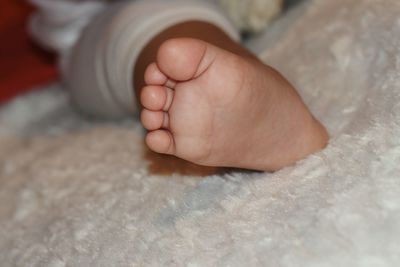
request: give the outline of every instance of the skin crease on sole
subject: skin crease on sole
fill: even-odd
[[[146,137],[146,144],[155,152],[173,155],[200,165],[241,168],[265,171],[274,171],[294,163],[310,154],[318,151],[326,146],[328,138],[326,130],[311,114],[296,91],[285,78],[272,68],[265,65],[253,57],[230,52],[198,39],[186,38],[174,38],[163,42],[158,48],[156,60],[148,66],[144,74],[144,85],[140,98],[143,108],[141,118],[143,125],[149,132]]]

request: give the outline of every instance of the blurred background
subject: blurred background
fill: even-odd
[[[16,96],[29,90],[33,90],[37,86],[48,83],[56,79],[58,75],[55,63],[55,56],[42,50],[35,45],[30,39],[27,32],[27,22],[29,15],[33,11],[33,7],[24,0],[0,0],[0,105],[3,104]]]
[[[30,91],[57,79],[58,75],[56,64],[56,56],[43,50],[36,45],[34,43],[29,36],[27,29],[27,22],[30,15],[34,10],[27,0],[0,0],[0,105],[23,93]],[[301,0],[284,0],[284,8],[286,10]]]

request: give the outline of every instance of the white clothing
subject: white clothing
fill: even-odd
[[[141,51],[154,36],[173,25],[183,21],[194,20],[206,21],[217,25],[234,39],[238,40],[239,36],[237,31],[224,16],[211,5],[193,1],[149,1],[123,2],[112,6],[97,16],[93,20],[83,32],[82,36],[72,52],[65,70],[65,80],[67,87],[70,91],[73,102],[79,110],[90,114],[115,117],[133,113],[137,111],[133,85],[133,77],[135,62]]]
[[[133,77],[135,62],[141,51],[150,40],[165,29],[183,21],[196,20],[208,22],[216,25],[225,31],[233,40],[239,40],[239,34],[237,30],[215,3],[198,1],[172,0],[160,0],[124,1],[107,5],[103,2],[93,1],[87,1],[78,3],[63,1],[47,5],[47,0],[32,0],[36,4],[46,6],[44,10],[48,10],[52,12],[42,12],[33,17],[31,25],[32,32],[43,45],[58,51],[61,56],[61,66],[65,84],[69,91],[73,104],[80,110],[88,114],[109,117],[117,117],[137,112],[136,102],[134,98]],[[71,13],[57,12],[57,4],[63,5]],[[51,26],[40,27],[47,24]]]
[[[192,20],[208,22],[216,25],[224,31],[234,40],[239,40],[239,30],[244,28],[255,30],[261,27],[273,16],[279,13],[282,0],[248,0],[245,5],[241,0],[228,1],[214,0],[156,0],[120,1],[109,3],[103,0],[29,0],[40,9],[31,19],[30,28],[33,35],[40,44],[47,48],[57,51],[60,56],[60,66],[73,103],[77,108],[85,113],[110,117],[115,117],[134,113],[137,109],[134,98],[133,77],[135,62],[141,51],[150,40],[165,29],[181,22]],[[256,13],[248,20],[242,20],[249,17],[250,12]],[[227,14],[236,21],[235,27]],[[221,7],[225,8],[227,12],[222,11]],[[267,12],[260,12],[260,9]]]

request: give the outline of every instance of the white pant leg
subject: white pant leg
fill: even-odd
[[[74,49],[65,72],[65,82],[70,92],[73,102],[78,109],[88,114],[112,117],[133,113],[137,110],[134,98],[133,77],[135,63],[141,51],[150,40],[163,30],[178,23],[191,20],[198,20],[212,23],[222,29],[235,40],[239,40],[239,35],[236,29],[219,9],[217,5],[198,1],[180,0],[145,0],[132,2],[124,2],[113,5],[104,12],[96,16],[83,32],[81,37]]]
[[[29,26],[30,32],[36,41],[45,48],[50,49],[56,52],[60,55],[67,53],[70,48],[75,44],[80,35],[81,30],[88,24],[92,17],[107,7],[107,4],[100,0],[73,1],[69,0],[29,0],[32,4],[36,6],[36,11],[30,19]]]

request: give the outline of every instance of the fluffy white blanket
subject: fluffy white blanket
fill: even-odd
[[[400,2],[396,0],[315,0],[297,9],[260,39],[267,48],[262,54],[262,58],[282,71],[294,82],[313,111],[329,128],[332,138],[328,148],[293,166],[272,174],[233,172],[218,175],[202,176],[188,175],[200,169],[189,167],[185,169],[145,151],[140,127],[130,122],[93,122],[80,117],[68,106],[65,94],[57,86],[19,99],[0,109],[0,266],[334,266],[400,266],[400,19]],[[168,169],[174,171],[172,175],[163,175]]]

